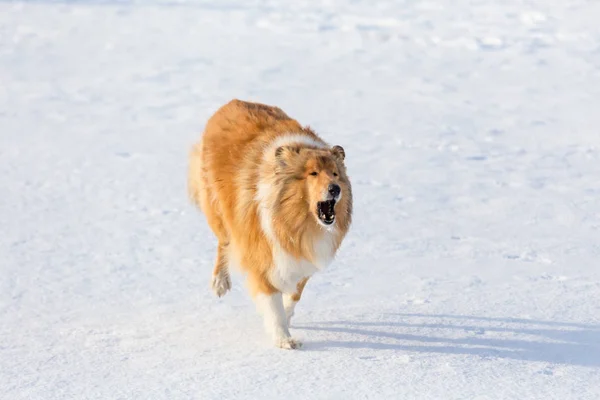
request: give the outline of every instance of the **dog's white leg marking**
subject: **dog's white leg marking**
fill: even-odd
[[[256,298],[256,302],[260,312],[262,313],[266,330],[272,337],[276,346],[286,349],[296,349],[302,346],[302,343],[292,338],[289,331],[281,293],[277,293],[272,295],[258,294]]]
[[[288,294],[284,294],[283,297],[283,305],[287,320],[287,326],[290,327],[291,325],[291,319],[294,314],[295,307],[298,302],[293,300],[292,295]]]

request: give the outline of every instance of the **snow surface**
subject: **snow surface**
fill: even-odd
[[[600,2],[596,0],[409,0],[372,2],[367,0],[81,1],[0,1],[0,399],[481,399],[599,399],[600,393]],[[238,275],[232,293],[218,300],[208,288],[216,244],[202,216],[186,200],[187,151],[214,110],[234,97],[276,105],[322,134],[328,142],[344,145],[355,194],[355,221],[334,265],[310,281],[293,323],[292,332],[306,343],[300,352],[273,348]]]

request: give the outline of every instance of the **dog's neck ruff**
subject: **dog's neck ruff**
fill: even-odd
[[[268,154],[272,153],[279,147],[288,145],[299,144],[310,147],[322,148],[326,148],[327,144],[304,133],[286,133],[286,134],[279,136],[272,141],[267,147],[264,152],[263,157],[267,156]]]
[[[275,176],[270,177],[261,177],[258,182],[255,200],[257,201],[261,227],[266,237],[273,246],[274,250],[278,252],[286,253],[275,234],[273,227],[273,210],[277,195],[273,189],[274,187],[273,183]],[[301,133],[289,133],[277,137],[268,144],[265,148],[262,157],[264,162],[268,163],[273,162],[276,149],[282,146],[291,145],[295,144],[313,148],[324,149],[329,147],[326,143],[307,134]],[[335,240],[336,230],[333,226],[328,229],[323,229],[320,237],[316,238],[313,244],[313,249],[315,260],[311,260],[317,269],[321,269],[325,267],[332,261],[335,251]]]

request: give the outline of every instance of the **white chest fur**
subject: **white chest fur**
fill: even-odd
[[[315,262],[313,263],[303,258],[298,259],[279,247],[275,245],[273,257],[273,266],[270,276],[270,280],[273,285],[282,292],[291,294],[295,293],[297,284],[303,279],[311,276],[316,272],[324,268],[332,262],[334,254],[333,241],[328,233],[314,243],[314,250],[316,258]]]
[[[298,259],[281,249],[276,249],[273,259],[274,264],[271,271],[270,278],[271,283],[278,289],[284,293],[293,294],[296,290],[297,283],[304,278],[312,276],[318,269],[311,263],[307,260],[303,259]]]

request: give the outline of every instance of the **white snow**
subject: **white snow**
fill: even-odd
[[[597,0],[321,1],[64,0],[56,1],[0,2],[0,399],[21,399],[600,399],[600,4]],[[344,146],[355,195],[355,222],[334,263],[310,280],[292,322],[292,335],[305,342],[301,351],[274,349],[240,277],[233,275],[233,292],[218,300],[209,288],[216,243],[201,215],[188,203],[185,189],[188,151],[213,111],[233,97],[276,105],[319,132],[327,142]]]

